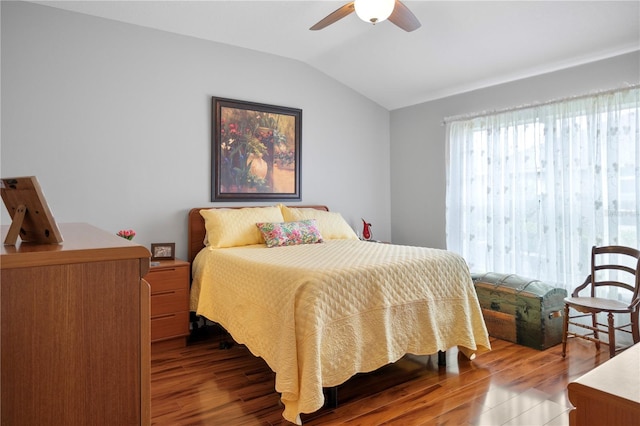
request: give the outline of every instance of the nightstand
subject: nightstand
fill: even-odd
[[[152,353],[167,349],[186,346],[187,337],[189,333],[189,290],[190,262],[175,260],[161,260],[158,265],[151,266],[149,272],[145,277],[151,288],[151,343]]]

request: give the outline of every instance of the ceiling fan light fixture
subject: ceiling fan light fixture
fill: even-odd
[[[354,3],[355,11],[359,18],[366,22],[370,22],[374,24],[384,21],[390,16],[394,9],[395,4],[395,0],[355,0]]]

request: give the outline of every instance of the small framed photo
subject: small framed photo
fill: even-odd
[[[175,243],[151,243],[151,260],[173,260],[175,257]]]

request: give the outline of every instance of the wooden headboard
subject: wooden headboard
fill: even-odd
[[[249,206],[227,207],[210,207],[203,207],[193,208],[189,211],[188,218],[188,261],[192,262],[198,253],[204,246],[204,239],[206,232],[204,218],[200,215],[199,211],[204,209],[219,208],[234,208],[257,207],[266,207],[264,206]],[[328,206],[318,205],[299,206],[289,206],[296,208],[312,208],[320,210],[329,211]]]

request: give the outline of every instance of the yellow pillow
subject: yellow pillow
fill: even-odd
[[[285,206],[281,204],[280,207],[284,221],[289,222],[311,219],[316,219],[320,233],[325,240],[330,239],[359,239],[354,231],[344,219],[340,213],[336,212],[331,212],[310,208],[294,208]]]
[[[231,247],[256,244],[260,244],[265,242],[260,230],[256,227],[256,223],[263,222],[283,222],[284,220],[280,209],[276,206],[269,207],[256,207],[233,209],[204,209],[199,211],[205,222],[205,226],[208,245],[217,248]]]

